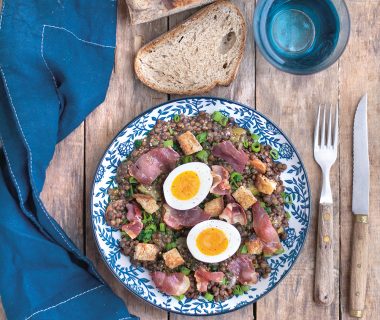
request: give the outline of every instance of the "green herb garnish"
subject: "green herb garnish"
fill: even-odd
[[[168,130],[171,136],[172,135],[174,134],[174,130],[170,127],[169,126]]]
[[[214,300],[214,297],[211,293],[207,292],[204,294],[204,298],[208,301],[210,301],[210,302]]]
[[[142,140],[135,140],[134,143],[135,148],[139,148],[142,144]]]
[[[258,142],[259,141],[261,137],[260,136],[256,134],[252,134],[251,137],[252,138],[254,142]]]
[[[153,215],[150,214],[145,212],[144,210],[143,214],[143,218],[142,221],[144,225],[148,223],[148,222],[152,222],[153,220]]]
[[[246,244],[244,244],[241,249],[240,252],[243,254],[247,254],[248,253],[248,249]]]
[[[222,126],[226,126],[226,125],[228,122],[228,117],[224,116],[220,111],[215,111],[212,115],[212,119],[216,122],[222,125]]]
[[[264,202],[260,202],[260,206],[263,208],[266,208],[266,203]]]
[[[287,219],[289,220],[291,218],[291,214],[288,212],[285,213]]]
[[[275,149],[271,149],[271,151],[269,153],[273,160],[277,160],[279,158],[279,154],[277,150]]]
[[[222,285],[228,285],[229,283],[226,277],[224,277],[221,282]]]
[[[197,158],[203,162],[207,162],[209,155],[210,154],[206,151],[204,150],[200,150],[202,151],[197,152],[195,156],[197,157],[195,158]]]
[[[202,143],[206,141],[207,139],[207,132],[203,132],[199,134],[196,136],[196,140],[197,139],[199,143]]]
[[[166,227],[165,223],[161,222],[159,225],[159,228],[160,232],[165,232],[166,231]]]
[[[257,141],[253,143],[252,142],[251,149],[252,151],[256,153],[260,152],[261,146],[259,142]]]
[[[137,184],[138,182],[135,178],[131,176],[132,177],[129,177],[128,181],[129,179],[129,183],[133,184]]]
[[[292,204],[293,202],[292,195],[284,192],[281,192],[281,196],[284,201],[285,204]]]
[[[180,301],[186,296],[183,294],[179,296],[173,296],[174,298]]]
[[[173,118],[174,122],[178,123],[181,119],[180,115],[178,114],[176,114],[176,116],[175,114]]]
[[[249,291],[250,287],[246,285],[241,285],[243,286],[238,285],[237,284],[233,290],[233,294],[236,295],[242,295],[246,292]]]
[[[165,147],[169,147],[173,148],[174,145],[173,140],[167,140],[163,142],[163,146]]]
[[[243,141],[243,146],[244,148],[248,148],[249,146],[249,142],[246,140]]]
[[[183,157],[182,156],[182,161],[184,164],[187,163],[192,162],[192,157],[191,155],[187,155]]]
[[[187,276],[188,275],[191,273],[191,270],[186,267],[185,268],[184,266],[180,268],[180,272],[185,275]]]
[[[168,243],[165,245],[165,249],[168,251],[174,248],[176,248],[176,241],[172,241],[174,242]]]

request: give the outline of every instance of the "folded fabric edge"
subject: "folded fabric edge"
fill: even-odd
[[[124,305],[120,299],[115,299],[115,295],[110,288],[102,284],[77,294],[59,302],[35,311],[24,319],[26,320],[57,319],[75,319],[85,311],[86,317],[88,319],[94,319],[135,320],[139,320],[139,318],[128,314]],[[103,303],[99,303],[99,301],[103,301]]]

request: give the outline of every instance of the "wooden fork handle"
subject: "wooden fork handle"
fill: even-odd
[[[350,315],[353,317],[362,318],[365,305],[365,303],[368,267],[368,246],[369,240],[368,215],[355,215],[354,219],[352,245],[351,268],[350,291]]]
[[[315,273],[314,296],[315,302],[322,305],[330,305],[334,298],[334,269],[333,248],[334,250],[333,241],[333,203],[320,203],[319,208],[318,224],[317,243],[316,258]]]

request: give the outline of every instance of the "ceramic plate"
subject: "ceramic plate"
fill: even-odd
[[[219,314],[233,311],[256,301],[272,290],[288,273],[297,259],[306,237],[310,218],[310,191],[306,172],[300,157],[291,142],[274,123],[253,109],[235,102],[217,98],[208,98],[190,98],[171,101],[158,106],[143,113],[127,125],[114,139],[101,160],[96,172],[92,191],[91,216],[94,234],[100,253],[109,268],[123,285],[134,294],[155,306],[173,312],[189,315],[204,315]],[[293,203],[286,205],[286,209],[292,214],[287,231],[288,237],[283,243],[285,252],[268,260],[272,270],[269,277],[261,280],[242,296],[236,296],[221,302],[210,302],[201,297],[197,299],[184,299],[180,301],[157,290],[148,273],[144,268],[131,265],[129,259],[121,253],[119,248],[120,232],[106,225],[105,212],[109,199],[107,191],[116,185],[115,178],[117,168],[121,161],[125,159],[134,148],[134,140],[143,138],[153,127],[158,119],[167,120],[178,114],[195,115],[201,111],[211,112],[219,110],[225,114],[235,118],[238,125],[261,136],[260,142],[271,145],[279,151],[279,160],[287,165],[287,169],[281,176],[287,193],[292,195]]]

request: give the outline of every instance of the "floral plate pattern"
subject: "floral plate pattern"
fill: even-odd
[[[224,99],[206,98],[190,98],[170,101],[149,110],[137,117],[124,128],[114,139],[101,160],[95,175],[91,198],[91,217],[94,235],[102,257],[115,276],[126,288],[136,295],[155,306],[172,312],[189,315],[214,315],[233,311],[256,301],[273,289],[287,274],[297,259],[306,237],[309,224],[311,198],[307,175],[301,159],[292,144],[279,128],[264,116],[249,107]],[[230,117],[234,117],[238,125],[261,136],[260,142],[271,145],[279,151],[279,160],[287,165],[287,169],[281,176],[287,193],[292,195],[293,202],[285,205],[291,216],[287,230],[288,238],[283,242],[285,252],[268,260],[272,270],[268,279],[262,279],[247,292],[243,295],[233,297],[227,300],[219,302],[210,302],[202,297],[195,299],[184,298],[180,301],[157,290],[149,275],[148,271],[141,267],[136,267],[131,264],[128,258],[121,253],[119,246],[120,235],[119,231],[108,226],[105,220],[105,211],[109,200],[107,190],[116,185],[115,178],[117,168],[121,161],[125,159],[133,149],[135,140],[143,138],[154,126],[157,120],[169,120],[177,114],[195,115],[201,111],[211,112],[219,110]]]

